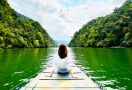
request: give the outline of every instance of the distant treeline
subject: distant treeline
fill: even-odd
[[[115,8],[113,13],[110,14],[105,16],[106,17],[100,17],[96,19],[94,19],[89,22],[82,27],[79,31],[75,33],[72,39],[69,44],[70,47],[113,47],[117,46],[126,47],[132,47],[132,4],[131,0],[127,0],[120,8]]]
[[[50,37],[46,31],[38,22],[31,19],[25,16],[18,13],[12,9],[9,5],[6,0],[0,0],[0,48],[17,48],[34,47],[52,47],[57,45],[54,40]]]

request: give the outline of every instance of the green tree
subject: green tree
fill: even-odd
[[[77,33],[76,31],[70,42],[68,46],[73,47],[108,47],[119,46],[128,47],[132,47],[132,43],[131,45],[132,39],[132,1],[129,1],[127,0],[121,7],[117,8],[114,9],[114,12],[110,14],[103,17],[99,17],[90,21],[84,25],[82,27]]]
[[[0,0],[0,36],[1,38],[0,43],[0,48],[13,48],[17,47],[17,48],[34,47],[38,47],[36,48],[41,47],[41,48],[44,47],[57,46],[57,45],[54,40],[50,37],[46,31],[39,23],[39,22],[33,20],[13,10],[9,5],[6,0]],[[37,40],[39,41],[36,41]]]

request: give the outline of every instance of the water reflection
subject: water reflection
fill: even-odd
[[[41,49],[37,48],[33,49],[34,48],[30,48],[26,49],[1,49],[0,52],[0,90],[8,90],[12,87],[16,85],[21,82],[26,82],[29,77],[35,74],[43,68],[44,67],[42,67],[44,63],[48,63],[46,62],[50,60],[53,55],[52,54],[54,53],[54,49],[53,48],[49,49],[45,48],[39,48]]]
[[[76,61],[79,66],[84,69],[88,76],[90,74],[91,76],[99,82],[104,84],[107,88],[109,90],[132,90],[131,86],[132,84],[132,76],[131,78],[132,72],[131,70],[132,66],[132,61],[131,57],[132,49],[116,49],[98,48],[68,48],[70,58],[74,61]],[[56,54],[57,54],[58,48],[38,48],[32,49],[34,48],[31,48],[27,49],[0,49],[0,90],[8,90],[12,87],[16,85],[21,82],[26,82],[23,84],[26,84],[28,80],[29,77],[35,74],[45,67],[46,64],[51,62]]]
[[[132,81],[131,83],[132,77],[131,78],[132,72],[131,70],[132,66],[132,62],[131,64],[132,58],[131,60],[132,49],[128,48],[129,49],[121,49],[103,48],[72,48],[72,50],[79,65],[80,64],[83,68],[87,68],[88,69],[84,69],[88,74],[93,75],[91,76],[99,82],[102,83],[106,86],[108,90],[130,90],[132,89],[131,87]]]

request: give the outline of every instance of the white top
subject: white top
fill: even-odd
[[[55,55],[55,56],[52,63],[52,71],[55,71],[59,69],[66,69],[70,70],[71,69],[71,65],[72,61],[68,56],[68,54],[66,58],[62,59],[57,55],[59,54]]]

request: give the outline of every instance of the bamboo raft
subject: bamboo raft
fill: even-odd
[[[104,89],[100,89],[100,86],[92,81],[91,78],[88,77],[81,69],[76,66],[78,65],[73,64],[72,67],[73,74],[74,74],[80,78],[78,79],[76,79],[72,78],[70,74],[61,74],[55,73],[51,76],[53,77],[45,77],[45,75],[51,72],[52,65],[51,67],[51,65],[47,65],[47,68],[42,70],[42,72],[38,74],[38,76],[36,77],[31,81],[19,90],[102,90]]]

